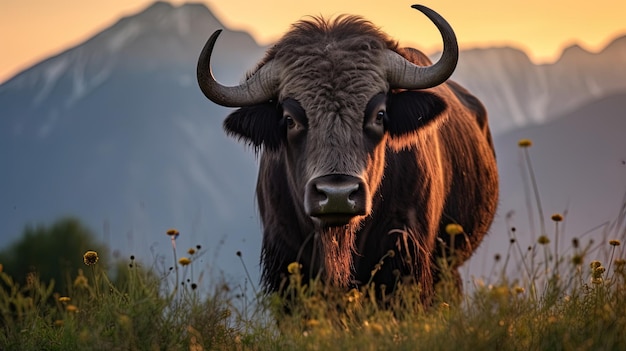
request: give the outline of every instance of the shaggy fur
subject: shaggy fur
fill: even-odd
[[[396,255],[387,258],[373,278],[374,283],[393,289],[398,277],[422,285],[424,302],[431,297],[437,277],[437,258],[451,255],[450,245],[454,245],[454,265],[458,266],[469,258],[487,232],[496,210],[498,187],[496,162],[485,110],[479,101],[456,83],[448,82],[434,88],[418,91],[390,91],[381,63],[383,50],[394,50],[416,64],[429,65],[430,61],[416,49],[399,49],[398,44],[368,22],[358,17],[343,16],[331,21],[315,18],[297,23],[268,53],[257,69],[272,59],[281,67],[280,86],[274,101],[263,104],[241,108],[225,120],[225,131],[262,150],[257,187],[258,204],[263,224],[262,280],[267,291],[279,291],[285,282],[288,264],[296,261],[302,264],[305,278],[320,276],[329,284],[342,287],[358,286],[369,281],[380,259],[391,249]],[[303,204],[306,185],[309,180],[329,174],[340,174],[363,179],[369,204],[366,215],[353,218],[348,225],[330,228],[321,226],[305,213]],[[444,227],[451,223],[461,224],[465,233],[450,239]]]

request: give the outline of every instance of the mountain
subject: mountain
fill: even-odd
[[[566,48],[557,62],[550,64],[534,65],[523,51],[509,47],[466,50],[462,52],[457,69],[452,77],[465,86],[483,101],[489,111],[492,131],[497,134],[528,125],[540,124],[573,111],[582,106],[602,97],[626,91],[626,36],[616,39],[603,50],[596,54],[588,52],[578,46]]]
[[[7,243],[18,237],[25,223],[49,222],[63,215],[76,215],[98,232],[105,242],[126,255],[134,254],[150,262],[154,253],[172,254],[165,232],[170,226],[180,230],[179,244],[185,249],[199,244],[212,251],[211,262],[221,260],[221,267],[242,267],[234,252],[242,250],[251,267],[256,267],[260,250],[259,222],[255,214],[254,191],[256,163],[253,153],[225,136],[220,125],[228,110],[210,103],[198,89],[195,76],[197,57],[207,38],[214,30],[225,27],[202,5],[189,4],[176,7],[159,1],[137,15],[123,19],[84,43],[36,65],[0,86],[0,163],[3,167],[0,185],[0,221],[3,225],[3,242]],[[216,45],[215,66],[221,68],[215,75],[226,84],[237,83],[244,72],[258,60],[264,52],[247,33],[226,30]]]
[[[179,250],[199,244],[211,254],[203,256],[204,266],[217,275],[222,270],[230,276],[242,276],[243,270],[235,252],[239,250],[256,281],[261,234],[254,196],[257,163],[253,151],[226,137],[220,125],[229,110],[210,103],[197,88],[195,76],[196,58],[210,33],[225,26],[202,4],[173,5],[158,1],[140,13],[122,19],[88,41],[37,64],[0,85],[0,216],[3,244],[17,239],[25,223],[48,223],[64,215],[76,215],[97,231],[100,238],[124,256],[132,254],[152,264],[154,255],[164,255],[168,265],[171,249],[165,231],[172,226],[180,230]],[[501,218],[520,205],[512,201],[523,197],[519,184],[517,138],[533,137],[532,151],[547,211],[557,212],[569,205],[572,218],[583,218],[576,228],[586,228],[600,221],[623,190],[623,141],[624,82],[626,40],[621,37],[599,54],[589,54],[576,47],[565,51],[558,63],[536,66],[520,50],[501,48],[463,51],[455,77],[483,100],[490,112],[502,178]],[[225,84],[234,84],[261,58],[266,48],[258,46],[249,34],[226,29],[216,44],[213,64],[216,77]],[[492,236],[495,243],[502,235],[502,227],[497,223]],[[595,195],[607,197],[603,203]]]

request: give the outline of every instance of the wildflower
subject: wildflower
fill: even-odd
[[[559,222],[563,221],[563,216],[560,214],[556,213],[551,216],[551,219],[555,222]]]
[[[546,244],[550,243],[550,241],[548,237],[544,235],[541,235],[538,239],[538,243],[542,245],[546,245]]]
[[[289,264],[287,268],[289,274],[297,274],[300,272],[301,266],[302,265],[297,262],[293,262]]]
[[[129,328],[132,324],[130,317],[124,314],[120,314],[118,318],[118,324],[124,328]]]
[[[85,265],[91,266],[89,265],[95,265],[98,261],[98,256],[97,252],[93,251],[88,251],[84,254],[83,258]]]
[[[610,240],[609,243],[611,246],[618,246],[622,243],[618,240],[613,239],[615,240]]]
[[[196,250],[193,248],[189,248],[187,252],[188,252],[189,255],[191,255],[195,254]]]
[[[594,270],[599,267],[601,267],[601,262],[597,261],[598,260],[594,260],[590,263],[590,268],[591,266],[592,270]]]
[[[514,288],[514,292],[517,294],[522,294],[526,291],[525,290],[523,287],[517,286]]]
[[[74,305],[70,304],[66,306],[66,311],[71,313],[79,311],[78,310],[78,308]]]
[[[574,255],[572,258],[572,263],[577,266],[582,264],[583,260],[583,257],[580,255]]]
[[[64,303],[69,302],[71,300],[70,297],[62,296],[64,297],[59,297],[58,301]]]
[[[173,228],[170,228],[166,233],[167,235],[175,238],[179,236],[180,234],[178,230]]]
[[[190,259],[186,257],[183,257],[178,260],[180,261],[178,261],[180,265],[185,266],[189,265],[191,262],[191,260]]]
[[[518,142],[518,146],[522,148],[526,148],[532,146],[532,141],[529,139],[520,139]]]
[[[447,234],[451,236],[454,236],[463,233],[463,228],[461,225],[453,223],[449,224],[448,224],[445,229]]]
[[[78,271],[78,275],[75,279],[73,283],[74,287],[79,287],[83,288],[88,286],[88,281],[86,277],[84,275],[82,269],[79,269]]]

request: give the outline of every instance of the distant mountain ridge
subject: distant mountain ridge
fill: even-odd
[[[209,34],[225,26],[202,4],[172,5],[164,2],[157,2],[136,15],[126,17],[83,43],[39,63],[0,85],[0,219],[3,242],[8,243],[17,237],[26,223],[50,221],[67,214],[78,216],[98,232],[112,249],[149,258],[153,253],[172,254],[163,231],[173,226],[181,231],[180,246],[201,244],[214,252],[208,263],[232,273],[242,272],[235,251],[242,251],[249,267],[256,267],[260,250],[260,228],[254,197],[257,164],[254,153],[226,136],[220,125],[230,110],[217,106],[206,99],[197,86],[195,75],[197,57]],[[556,133],[555,124],[567,128],[568,138],[602,138],[603,127],[612,133],[612,144],[590,143],[584,157],[611,155],[611,159],[595,158],[612,163],[626,147],[614,133],[622,130],[614,115],[623,111],[619,98],[607,98],[626,93],[626,38],[619,38],[599,54],[591,54],[575,49],[566,50],[559,61],[551,65],[536,66],[519,50],[507,48],[462,51],[458,68],[453,77],[482,99],[488,108],[501,166],[509,166],[518,132],[537,131],[545,125]],[[226,29],[216,44],[213,65],[216,77],[225,84],[236,84],[262,56],[266,48],[258,46],[249,34]],[[591,128],[587,123],[579,130],[569,128],[567,121],[583,107],[585,114],[612,112],[611,118],[598,118],[612,125],[593,124],[593,115],[586,121],[594,127],[594,136],[587,133]],[[575,174],[567,176],[573,188],[590,186],[588,180],[579,181]],[[504,182],[503,199],[518,192],[510,182]],[[596,186],[618,188],[615,178],[607,177]],[[543,136],[536,149],[552,148],[549,137]],[[589,216],[606,209],[590,204]],[[510,170],[502,170],[503,175],[510,176]]]
[[[457,69],[452,78],[464,85],[484,102],[489,112],[492,129],[496,134],[527,125],[539,124],[567,113],[603,97],[626,91],[626,35],[612,41],[605,49],[598,53],[590,53],[577,46],[565,49],[557,62],[551,64],[535,65],[522,50],[511,48],[500,48],[478,49],[463,51]]]

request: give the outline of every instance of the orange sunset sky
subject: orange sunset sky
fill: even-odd
[[[554,62],[563,47],[576,43],[588,50],[598,51],[619,35],[626,35],[626,1],[614,0],[583,1],[579,0],[480,0],[466,1],[425,0],[418,2],[434,9],[444,16],[455,29],[462,49],[508,45],[524,49],[536,63]],[[138,13],[153,2],[148,0],[0,0],[0,83],[45,58],[58,53],[85,40],[114,23],[119,17]],[[350,13],[362,15],[405,44],[412,44],[428,52],[440,49],[440,38],[434,27],[418,12],[408,7],[417,1],[393,0],[381,1],[359,0],[313,0],[309,1],[283,0],[252,1],[248,0],[203,0],[222,22],[231,29],[243,29],[249,31],[260,44],[269,44],[288,29],[290,24],[306,15],[331,15]],[[170,1],[180,5],[184,1]]]

